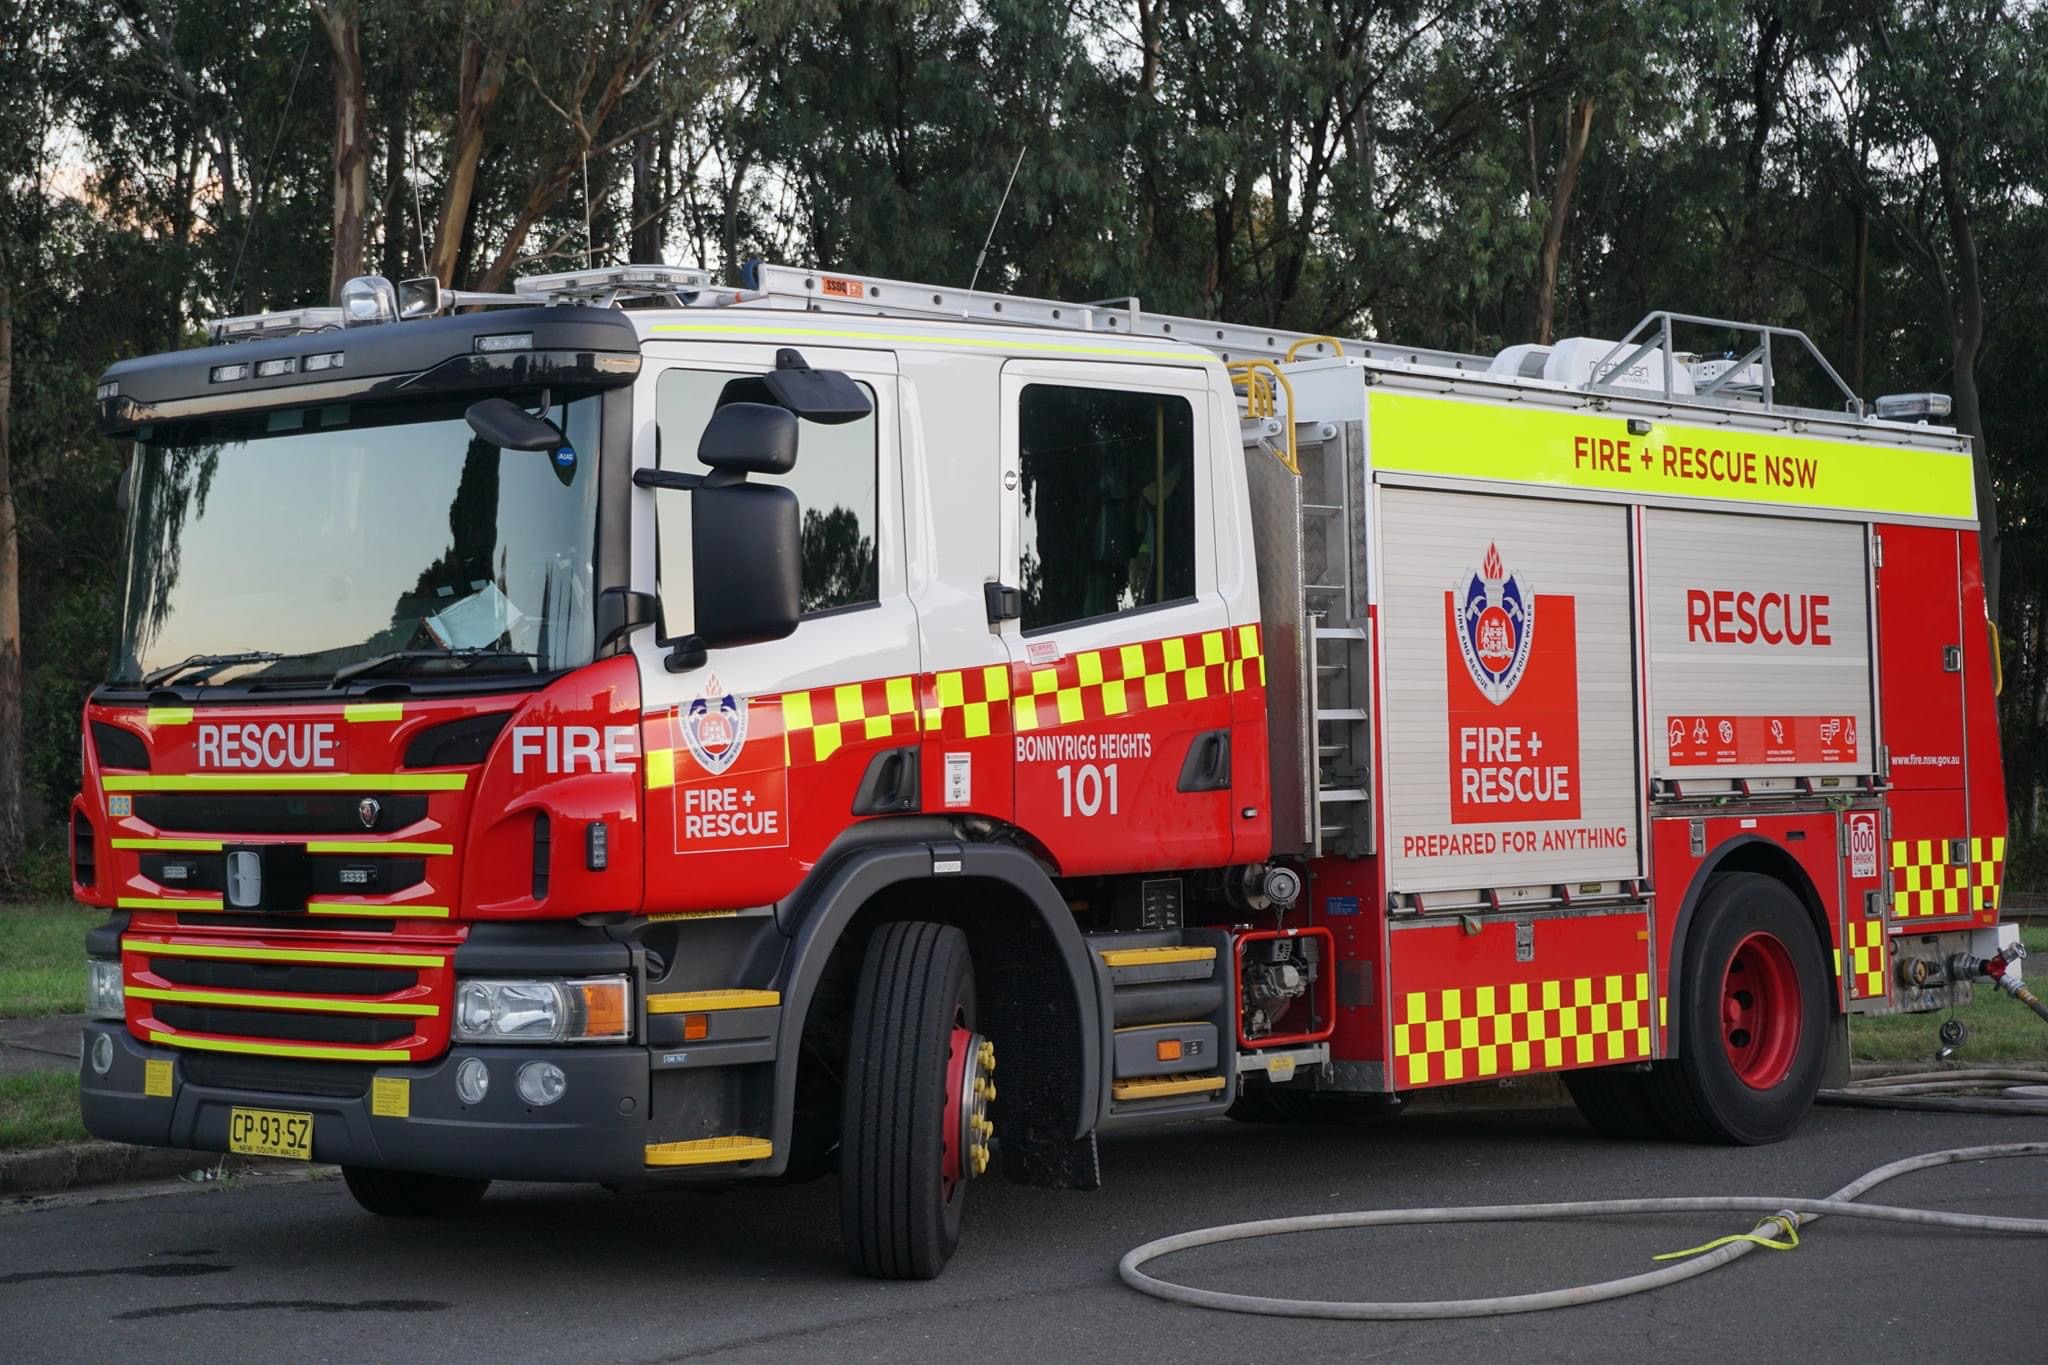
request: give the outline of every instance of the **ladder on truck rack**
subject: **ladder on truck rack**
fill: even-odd
[[[740,298],[721,302],[873,316],[909,317],[1054,328],[1179,341],[1213,351],[1226,361],[1250,358],[1291,361],[1349,355],[1384,361],[1484,373],[1492,357],[1448,351],[1395,346],[1380,342],[1241,325],[1143,310],[1135,297],[1075,303],[994,292],[952,288],[842,272],[828,272],[750,261],[741,269]]]

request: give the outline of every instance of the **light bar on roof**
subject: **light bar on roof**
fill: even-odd
[[[344,315],[339,307],[309,307],[299,309],[215,319],[207,323],[209,340],[216,343],[230,343],[262,338],[297,335],[338,329],[344,325]]]

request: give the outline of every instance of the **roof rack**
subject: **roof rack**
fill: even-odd
[[[1290,361],[1344,355],[1467,371],[1485,371],[1492,357],[1245,325],[1145,311],[1135,296],[1079,303],[984,291],[957,289],[879,277],[777,265],[749,260],[741,271],[741,296],[730,302],[825,312],[975,321],[1056,328],[1176,340],[1214,351],[1226,362],[1247,359]]]
[[[1674,397],[1674,325],[1703,326],[1756,337],[1756,345],[1739,358],[1712,362],[1720,371],[1693,388],[1696,400],[1743,393],[1760,400],[1763,408],[1774,411],[1776,382],[1772,346],[1773,337],[1796,341],[1817,364],[1844,397],[1846,411],[1858,417],[1865,416],[1865,405],[1806,334],[1796,329],[1660,310],[1647,314],[1594,364],[1588,390],[1615,392],[1624,390],[1611,376],[1626,374],[1638,361],[1661,352],[1663,397],[1668,401]]]

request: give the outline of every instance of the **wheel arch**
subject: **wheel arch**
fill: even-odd
[[[760,1173],[779,1174],[787,1164],[804,1039],[822,985],[833,973],[858,970],[867,939],[877,925],[896,920],[928,919],[957,926],[967,935],[975,968],[981,1028],[998,1042],[1003,1079],[1000,1116],[1058,1130],[1066,1141],[1082,1137],[1096,1126],[1102,1062],[1102,1006],[1090,957],[1069,908],[1040,864],[1023,849],[1005,845],[919,841],[872,845],[851,850],[783,907],[791,941],[781,975],[783,1000],[775,1069],[775,1156]]]
[[[1679,997],[1681,975],[1679,968],[1698,906],[1715,876],[1733,872],[1755,872],[1779,881],[1792,891],[1804,908],[1822,950],[1824,963],[1830,962],[1837,942],[1830,927],[1824,902],[1806,869],[1779,843],[1755,834],[1743,834],[1727,840],[1709,851],[1694,874],[1682,900],[1662,978],[1666,1000],[1665,1021],[1666,1055],[1677,1055],[1683,1011]],[[1828,972],[1830,1012],[1842,1013],[1839,973]]]

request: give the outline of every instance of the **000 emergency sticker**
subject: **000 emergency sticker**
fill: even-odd
[[[944,758],[944,802],[948,808],[968,806],[971,802],[971,774],[972,754],[965,752],[947,752]]]

